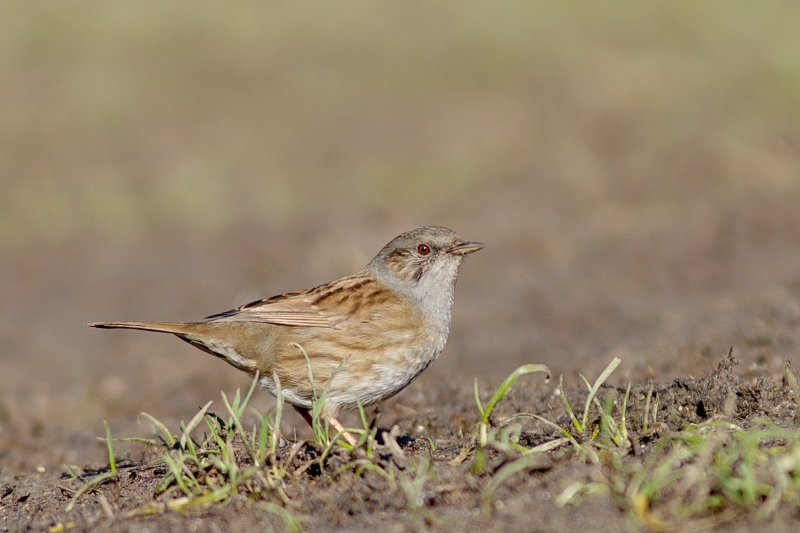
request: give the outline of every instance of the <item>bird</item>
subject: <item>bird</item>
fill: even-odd
[[[112,329],[119,328],[169,333],[253,376],[258,376],[259,385],[273,395],[279,394],[311,425],[313,403],[325,395],[320,417],[338,430],[352,446],[357,442],[338,420],[339,409],[353,409],[375,405],[399,393],[417,378],[442,352],[449,334],[457,275],[465,256],[484,248],[483,243],[464,241],[453,230],[438,226],[425,226],[405,232],[390,241],[360,272],[305,290],[290,292],[255,301],[195,322],[165,322],[119,321],[89,323],[88,327]]]

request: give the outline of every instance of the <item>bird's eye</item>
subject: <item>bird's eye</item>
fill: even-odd
[[[419,254],[424,256],[429,254],[431,250],[429,246],[426,244],[422,244],[418,245],[417,250]]]

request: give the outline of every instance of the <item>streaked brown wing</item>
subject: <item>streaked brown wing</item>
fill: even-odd
[[[207,317],[207,321],[237,321],[260,322],[289,326],[307,327],[336,328],[338,324],[348,319],[359,306],[348,305],[346,301],[357,293],[362,294],[366,287],[375,284],[375,280],[362,274],[344,278],[311,289],[274,296],[270,298],[249,303],[232,310]],[[361,298],[353,298],[353,304]]]

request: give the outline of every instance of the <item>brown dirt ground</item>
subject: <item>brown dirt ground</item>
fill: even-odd
[[[638,531],[648,528],[631,516],[629,506],[607,494],[584,496],[585,500],[562,507],[555,504],[555,497],[574,481],[597,479],[601,468],[566,450],[545,453],[520,474],[508,479],[494,495],[491,516],[481,512],[481,490],[501,467],[520,456],[498,452],[491,454],[482,472],[470,472],[472,462],[452,463],[472,442],[468,429],[476,425],[476,416],[466,389],[435,393],[393,421],[400,429],[400,453],[379,446],[375,464],[403,472],[425,457],[431,460],[431,468],[419,493],[417,507],[411,508],[407,491],[368,469],[357,477],[345,464],[364,456],[340,449],[320,465],[309,468],[307,462],[319,457],[319,449],[309,442],[292,455],[293,441],[279,448],[278,458],[290,472],[305,467],[284,484],[290,503],[285,505],[307,531],[550,531],[555,530]],[[74,492],[84,482],[109,468],[86,469],[80,480],[55,473],[0,477],[0,523],[5,531],[39,531],[65,527],[72,531],[226,531],[260,529],[289,530],[284,520],[259,502],[281,503],[275,494],[240,498],[224,505],[209,506],[182,512],[163,510],[147,516],[138,511],[161,498],[153,492],[167,471],[155,450],[119,459],[119,482],[108,483],[82,497],[73,511],[64,511]],[[632,447],[626,461],[642,463],[664,433],[679,430],[688,424],[723,418],[746,428],[753,417],[767,418],[785,427],[793,426],[796,403],[788,384],[769,378],[745,378],[734,372],[735,359],[725,356],[716,369],[697,379],[682,377],[669,382],[640,383],[631,389],[628,417]],[[514,388],[494,414],[498,420],[519,412],[537,413],[570,427],[561,400],[554,395],[554,385],[522,384]],[[793,531],[799,514],[795,506],[785,505],[767,521],[757,521],[743,511],[724,514],[694,530],[748,531],[752,526],[777,531]],[[560,437],[554,430],[530,423],[524,429],[520,442],[529,447]],[[640,428],[647,396],[650,391],[659,397],[658,417],[661,423],[644,433]],[[567,390],[567,397],[573,405],[583,405],[586,391]],[[625,388],[601,387],[601,395],[612,389],[622,395]],[[111,517],[99,500],[102,494],[110,507]],[[243,465],[249,461],[242,448],[238,458]],[[725,407],[735,397],[735,407]],[[436,444],[433,452],[428,437]]]

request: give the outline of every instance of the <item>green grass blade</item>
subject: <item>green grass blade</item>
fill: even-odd
[[[113,442],[110,429],[106,421],[104,420],[107,448],[109,459],[109,464],[111,472],[113,477],[116,478],[117,474],[116,462],[115,461],[113,447]]]
[[[795,375],[791,369],[789,361],[786,361],[784,368],[784,375],[785,381],[789,386],[793,393],[795,404],[795,413],[793,421],[796,426],[800,425],[800,385],[798,385],[798,381]]]
[[[97,486],[108,480],[116,479],[115,473],[107,472],[96,477],[81,487],[74,495],[64,511],[70,512],[74,507],[80,496]]]
[[[289,345],[295,347],[302,353],[306,362],[308,377],[312,390],[312,406],[311,410],[312,424],[312,430],[316,441],[326,446],[329,441],[329,433],[327,425],[327,421],[321,421],[320,419],[324,404],[325,389],[323,390],[322,397],[318,397],[314,378],[310,358],[304,348],[296,342]]]
[[[621,412],[621,416],[618,428],[618,432],[621,436],[624,441],[628,441],[627,422],[626,416],[627,414],[627,406],[629,398],[631,388],[631,384],[629,381],[624,397]]]
[[[648,424],[650,413],[650,406],[653,390],[653,386],[652,383],[646,396],[644,411],[644,417],[642,429],[643,432],[647,432],[648,428]]]
[[[563,385],[563,373],[559,379],[559,385],[557,390],[560,392],[559,396],[560,396],[567,412],[571,420],[573,425],[580,434],[583,434],[583,426],[580,421],[575,415],[573,410],[570,405],[565,393]]]
[[[210,406],[212,405],[213,401],[208,401],[194,417],[190,421],[188,425],[183,429],[183,433],[180,439],[180,448],[186,448],[189,437],[189,433],[199,425],[204,419],[206,413]]]
[[[659,401],[659,395],[657,392],[654,399],[652,414],[652,419],[653,425],[657,424],[658,420],[657,415],[658,417]]]
[[[139,415],[148,419],[154,427],[154,434],[158,435],[155,430],[158,429],[164,434],[165,438],[165,443],[168,448],[172,448],[178,440],[169,430],[165,425],[154,417],[147,413],[143,412]]]
[[[187,496],[192,497],[193,493],[186,484],[187,479],[183,474],[183,465],[167,454],[164,454],[164,460],[177,484],[179,489]]]
[[[567,431],[555,423],[539,415],[532,414],[531,417],[555,429],[562,434],[565,439],[566,437],[575,448],[580,448],[580,446],[573,436]]]
[[[225,407],[231,417],[232,424],[240,438],[244,447],[253,460],[256,466],[260,465],[258,455],[251,445],[234,406],[229,403],[223,390],[221,394]],[[239,391],[238,388],[234,401],[238,399]],[[231,450],[231,457],[233,454]]]
[[[474,385],[474,395],[480,418],[483,423],[488,423],[488,419],[485,417],[485,413],[484,408],[480,399],[479,390],[478,380],[479,379],[475,378]]]
[[[263,502],[259,505],[269,512],[276,514],[282,518],[287,528],[293,533],[302,533],[302,528],[298,520],[286,509],[274,503],[268,502]]]
[[[526,364],[518,368],[507,377],[501,384],[490,398],[482,414],[482,419],[484,423],[488,423],[488,420],[495,406],[505,397],[519,377],[525,374],[536,372],[543,372],[547,374],[547,380],[549,380],[551,374],[547,366],[539,364]]]
[[[233,400],[231,404],[230,404],[237,415],[238,416],[239,409],[241,398],[241,393],[239,388],[237,388],[235,392]]]
[[[358,409],[361,422],[364,430],[369,430],[369,424],[367,420],[366,414],[361,402],[357,397],[356,401]]]
[[[258,383],[259,377],[259,373],[260,372],[256,371],[252,382],[247,394],[242,403],[237,414],[240,419],[243,417],[245,410]]]
[[[276,389],[276,407],[273,430],[270,446],[272,452],[275,452],[280,440],[280,431],[282,416],[284,401],[282,391],[282,385],[280,380],[276,373],[273,373],[273,379]]]
[[[314,430],[317,441],[322,444],[327,446],[331,441],[329,433],[329,424],[328,420],[324,420],[324,427],[320,418],[332,383],[338,373],[347,361],[349,360],[350,356],[346,356],[340,363],[331,375],[324,386],[321,395],[312,404],[312,422],[318,426]],[[309,375],[311,375],[310,361],[307,358],[309,366]]]
[[[312,388],[312,396],[315,401],[317,398],[317,394],[313,376],[311,362],[309,356],[305,350],[300,344],[296,343],[290,343],[290,346],[296,347],[302,354],[306,362],[308,374],[308,378]]]
[[[622,361],[618,358],[616,356],[596,380],[594,384],[590,389],[586,402],[582,422],[582,426],[586,429],[588,422],[589,412],[592,401],[600,387],[608,378]]]

